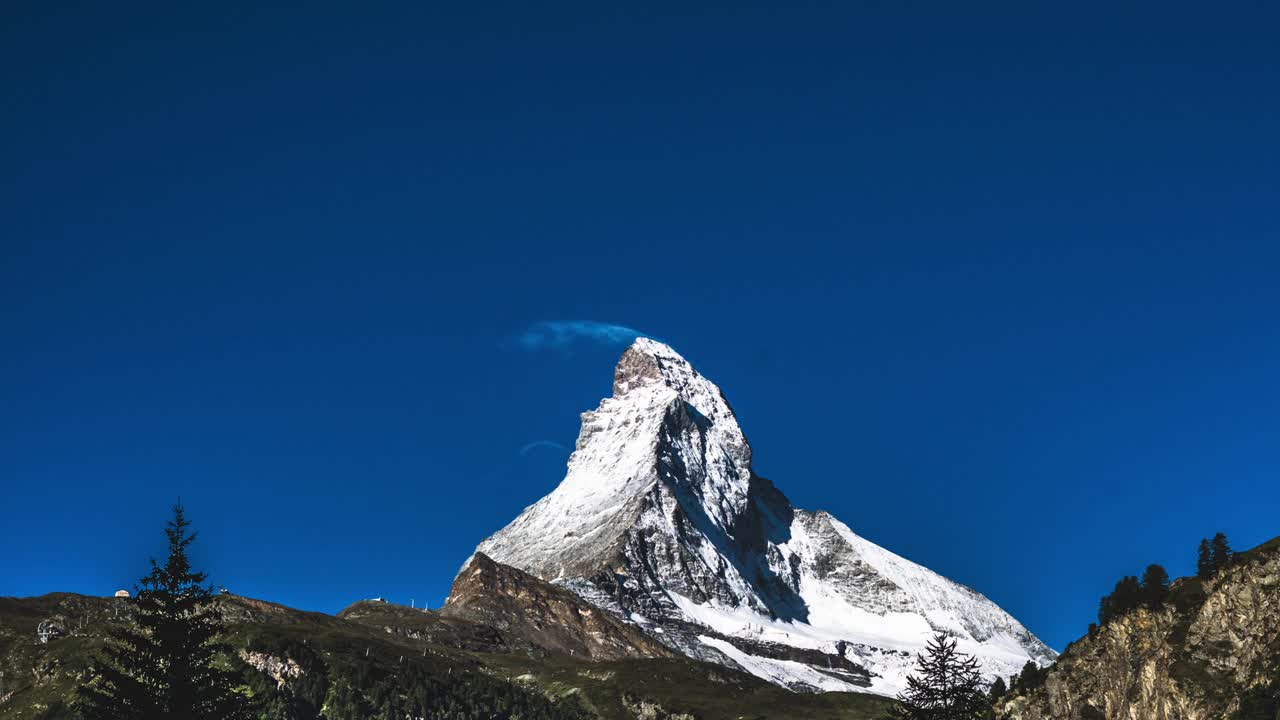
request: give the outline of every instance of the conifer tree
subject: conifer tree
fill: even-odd
[[[102,656],[94,661],[89,681],[80,687],[78,709],[83,720],[241,720],[248,717],[245,700],[235,689],[238,684],[236,673],[218,667],[218,658],[228,650],[217,641],[222,631],[221,621],[210,605],[213,591],[205,585],[206,575],[192,569],[186,550],[196,538],[180,504],[173,507],[173,519],[167,524],[168,556],[163,565],[151,560],[152,571],[141,580],[132,601],[134,625],[113,631]]]
[[[1146,567],[1141,583],[1141,592],[1143,604],[1152,609],[1158,609],[1163,603],[1168,594],[1169,575],[1163,567],[1157,564],[1153,564]]]
[[[1215,576],[1229,566],[1233,557],[1233,553],[1226,537],[1224,533],[1218,532],[1211,541],[1211,565]]]
[[[1126,576],[1117,582],[1111,594],[1102,598],[1098,615],[1099,623],[1104,625],[1112,620],[1129,612],[1143,604],[1143,597],[1141,584],[1136,576]]]
[[[997,676],[988,689],[988,699],[989,707],[985,716],[986,720],[996,720],[996,704],[1010,691],[1002,677]]]
[[[1142,605],[1142,596],[1141,583],[1136,576],[1125,576],[1118,585],[1117,600],[1117,608],[1120,614],[1127,613]]]
[[[908,686],[898,697],[899,703],[890,714],[896,720],[977,720],[986,716],[990,708],[990,697],[983,691],[981,677],[975,657],[956,652],[957,641],[939,632],[927,645],[926,652],[917,655],[917,674],[908,677]]]
[[[1207,580],[1213,577],[1214,571],[1212,560],[1212,554],[1210,542],[1206,537],[1200,541],[1197,553],[1197,577],[1203,580]]]
[[[1048,674],[1047,669],[1043,669],[1032,660],[1028,660],[1024,665],[1022,670],[1017,677],[1016,684],[1013,688],[1024,692],[1030,691],[1042,685],[1047,678]]]

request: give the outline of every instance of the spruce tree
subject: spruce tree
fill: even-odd
[[[985,716],[986,720],[995,720],[997,716],[996,713],[996,707],[999,702],[1010,690],[1002,677],[997,676],[988,689],[988,700],[989,706]]]
[[[1224,533],[1218,532],[1211,541],[1211,565],[1215,576],[1230,565],[1233,557],[1233,553],[1226,537]]]
[[[80,687],[78,709],[83,720],[240,720],[248,718],[245,698],[236,691],[237,675],[218,666],[218,658],[229,650],[217,641],[222,631],[221,621],[211,606],[213,591],[205,585],[206,575],[192,569],[186,550],[196,538],[180,504],[173,507],[173,519],[167,524],[168,556],[163,565],[151,560],[152,571],[140,580],[134,599],[133,625],[113,631],[101,657],[94,660],[89,681]]]
[[[1028,660],[1024,665],[1022,670],[1018,676],[1018,680],[1017,689],[1023,692],[1028,692],[1041,686],[1047,678],[1048,673],[1047,669],[1043,669],[1032,660]]]
[[[1100,600],[1098,614],[1098,623],[1101,625],[1107,625],[1116,615],[1112,594],[1103,596]],[[1014,679],[1014,684],[1016,684],[1016,675]]]
[[[1139,607],[1142,603],[1142,586],[1137,576],[1125,576],[1117,586],[1117,609],[1119,614],[1125,614]]]
[[[1105,625],[1113,619],[1122,616],[1143,604],[1143,598],[1142,585],[1136,576],[1126,576],[1117,582],[1111,594],[1103,597],[1101,601],[1098,615],[1099,623]]]
[[[1206,538],[1200,541],[1197,553],[1197,577],[1203,580],[1207,580],[1213,577],[1214,571],[1212,560],[1212,554],[1210,541]]]
[[[908,677],[908,686],[898,697],[899,702],[890,715],[896,720],[977,720],[986,716],[990,708],[990,699],[982,687],[981,675],[975,657],[956,652],[957,641],[939,632],[927,645],[926,652],[917,655],[917,674]]]
[[[1153,564],[1146,567],[1141,583],[1141,591],[1143,604],[1154,610],[1160,608],[1168,594],[1169,575],[1163,567],[1157,564]]]

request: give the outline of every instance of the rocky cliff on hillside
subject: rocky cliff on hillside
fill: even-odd
[[[496,563],[482,553],[475,553],[459,573],[441,615],[466,620],[495,628],[505,636],[515,636],[544,651],[593,660],[608,660],[633,657],[672,657],[672,651],[652,639],[638,628],[586,602],[573,593],[514,568]]]
[[[1280,538],[1242,555],[1216,579],[1203,582],[1193,577],[1175,581],[1169,599],[1160,610],[1139,609],[1112,621],[1069,647],[1050,671],[1043,686],[1028,694],[1009,698],[1001,705],[999,717],[1011,720],[1274,720],[1280,716]]]
[[[1056,655],[1011,616],[982,595],[865,540],[832,515],[796,509],[777,488],[752,470],[752,450],[721,390],[666,344],[641,338],[625,351],[615,369],[612,395],[582,417],[582,428],[564,478],[558,487],[480,545],[477,552],[560,585],[650,633],[653,638],[686,655],[737,667],[794,690],[862,690],[893,696],[901,689],[917,652],[935,631],[946,631],[958,638],[963,651],[977,656],[989,676],[1012,674],[1028,660],[1047,665]]]

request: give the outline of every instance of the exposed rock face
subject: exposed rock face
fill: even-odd
[[[259,652],[241,650],[239,654],[242,660],[251,667],[269,676],[277,683],[277,688],[284,689],[290,681],[299,677],[304,674],[300,665],[291,658],[283,658]]]
[[[564,479],[557,488],[479,546],[480,553],[571,589],[592,603],[641,626],[666,645],[692,657],[738,667],[796,690],[856,690],[870,685],[871,691],[892,696],[902,687],[915,653],[936,629],[956,635],[964,651],[978,656],[988,674],[1010,675],[1030,659],[1045,664],[1056,655],[1003,610],[983,596],[866,541],[828,513],[797,510],[773,484],[752,472],[752,451],[720,389],[667,345],[641,338],[625,351],[614,372],[613,395],[582,416],[582,428]]]
[[[673,653],[640,630],[617,617],[586,602],[572,592],[548,583],[520,570],[496,563],[482,553],[475,553],[459,573],[441,615],[475,622],[495,628],[505,636],[515,636],[544,651],[595,660],[607,660],[631,657],[671,657]]]
[[[667,711],[659,705],[650,701],[628,697],[624,697],[623,701],[626,708],[636,720],[698,720],[694,715],[685,713],[672,713]]]
[[[1010,720],[1209,720],[1275,718],[1280,710],[1280,539],[1241,556],[1242,561],[1206,583],[1190,577],[1175,582],[1170,601],[1158,611],[1138,610],[1110,622],[1096,633],[1073,643],[1050,672],[1044,686],[1026,696],[1009,698],[1001,709],[1001,717]]]

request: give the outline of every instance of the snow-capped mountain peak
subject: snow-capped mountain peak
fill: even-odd
[[[682,399],[713,424],[728,440],[732,440],[743,447],[748,454],[745,459],[749,463],[749,449],[733,413],[719,388],[700,374],[692,365],[669,346],[660,342],[646,338],[638,338],[623,354],[615,368],[613,390],[615,398],[625,396],[629,390],[659,384],[671,389]]]
[[[752,473],[750,448],[722,391],[667,344],[640,337],[623,354],[614,372],[613,395],[582,416],[581,432],[561,484],[477,548],[494,560],[570,587],[587,600],[651,629],[655,638],[688,655],[735,666],[796,689],[897,692],[916,652],[935,630],[949,632],[993,674],[1011,675],[1029,659],[1047,663],[1054,653],[996,605],[975,592],[869,542],[828,514],[798,510],[769,482]]]

